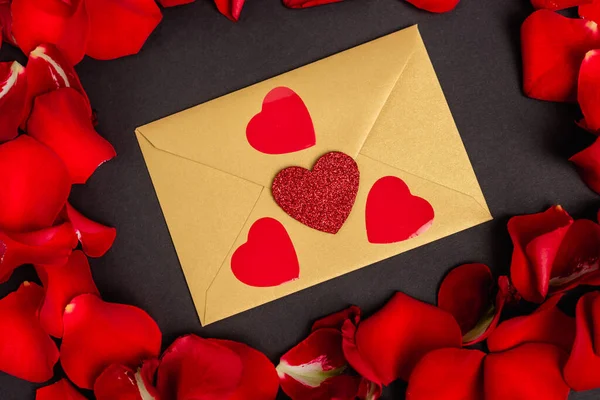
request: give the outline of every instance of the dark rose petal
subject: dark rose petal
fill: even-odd
[[[548,10],[538,10],[529,16],[522,25],[521,36],[524,80],[523,85],[525,94],[530,97],[542,100],[565,102],[576,102],[577,83],[580,65],[588,51],[600,47],[600,36],[596,23],[579,19],[572,19]]]
[[[85,183],[87,180],[100,165],[116,156],[114,148],[96,132],[89,117],[87,104],[84,97],[73,88],[62,88],[40,96],[36,98],[33,109],[28,121],[28,134],[32,136],[52,149],[59,155],[67,167],[71,176],[72,183]]]
[[[0,300],[0,370],[9,374],[28,381],[41,383],[50,379],[53,375],[53,369],[59,358],[59,353],[55,343],[42,328],[37,317],[37,312],[41,304],[44,294],[43,288],[33,283],[26,282],[21,285],[19,289]]]
[[[437,13],[444,13],[453,10],[458,4],[460,0],[406,0],[410,3],[419,8],[430,12]]]
[[[573,347],[570,356],[564,369],[564,376],[566,381],[571,388],[577,391],[589,390],[593,389],[600,388],[600,374],[597,373],[600,369],[600,292],[591,292],[581,297],[578,302],[576,312],[576,335]]]
[[[90,257],[101,257],[110,249],[116,237],[116,229],[111,227],[105,226],[87,218],[67,203],[63,212],[63,218],[71,222],[80,241],[84,252]]]
[[[472,350],[448,348],[435,350],[425,355],[417,365],[410,377],[406,395],[406,400],[429,400],[433,399],[456,400],[481,400],[483,396],[483,362],[486,354],[478,350]]]
[[[283,0],[283,2],[286,7],[298,9],[303,8],[307,8],[325,4],[336,3],[344,0]]]
[[[548,292],[553,263],[561,243],[573,221],[566,211],[561,206],[555,206],[542,213],[518,216],[511,218],[508,223],[508,230],[514,247],[511,265],[511,279],[516,289],[524,299],[531,302],[542,303]]]
[[[584,4],[589,4],[594,0],[531,0],[532,5],[536,9],[561,10],[578,6]]]
[[[600,137],[590,146],[571,157],[570,161],[574,163],[581,178],[589,187],[597,193],[600,194]]]
[[[105,302],[95,295],[89,294],[84,294],[74,298],[66,308],[63,316],[64,326],[63,339],[60,352],[62,365],[66,374],[77,386],[91,390],[97,377],[111,364],[120,364],[131,367],[135,367],[141,364],[143,360],[157,358],[160,352],[162,335],[155,321],[141,309],[132,306]]]
[[[90,26],[90,34],[87,46],[86,54],[94,58],[104,60],[117,58],[138,53],[147,39],[162,19],[162,13],[153,0],[86,0],[86,6],[89,14]]]
[[[60,0],[13,0],[11,9],[13,19],[12,30],[17,43],[24,53],[28,54],[39,45],[45,43],[53,44],[60,50],[71,65],[77,64],[84,56],[89,33],[89,23],[85,0],[64,1]]]
[[[345,323],[343,329],[344,338],[343,345],[344,353],[350,365],[364,377],[375,383],[386,385],[399,378],[407,381],[413,368],[424,355],[433,350],[446,347],[460,347],[462,343],[460,328],[451,314],[431,305],[424,303],[398,292],[385,306],[372,316],[360,323],[357,328],[349,319]]]
[[[161,5],[161,6],[166,8],[171,7],[187,4],[194,2],[196,0],[158,0],[158,1]]]
[[[0,188],[0,230],[19,232],[30,231],[51,226],[66,202],[71,188],[70,179],[67,170],[59,157],[49,149],[27,135],[22,135],[16,139],[0,145],[0,180],[2,184]]]
[[[560,348],[552,345],[539,343],[529,343],[504,352],[489,354],[484,360],[484,391],[486,400],[530,400],[534,399],[553,400],[566,400],[569,393],[569,388],[563,380],[561,370],[568,356],[566,352]]]
[[[600,1],[595,0],[589,4],[583,4],[579,6],[578,10],[579,16],[583,18],[589,20],[597,22],[595,23],[600,23]]]
[[[324,328],[331,328],[341,330],[344,323],[347,319],[352,320],[354,324],[358,324],[360,320],[361,312],[360,308],[356,306],[351,306],[351,307],[320,319],[315,322],[312,327],[312,331]]]
[[[162,399],[191,399],[214,400],[227,399],[235,393],[242,380],[242,372],[244,367],[241,357],[234,351],[227,347],[212,341],[193,335],[187,335],[177,339],[163,354],[157,373],[157,387]]]
[[[82,395],[70,384],[68,380],[63,379],[53,384],[37,389],[36,394],[35,400],[86,400],[86,398]]]
[[[214,0],[217,7],[220,12],[228,18],[233,21],[237,21],[241,13],[245,0]]]
[[[158,366],[158,360],[153,360],[144,362],[142,367],[136,370],[119,364],[114,364],[106,368],[96,380],[94,386],[94,394],[97,400],[159,400],[158,394],[156,390],[152,385],[152,379]]]
[[[499,325],[493,333],[488,338],[487,343],[488,347],[491,352],[498,352],[510,349],[526,343],[543,343],[552,344],[562,348],[568,353],[571,349],[575,335],[575,319],[568,316],[558,309],[557,305],[562,296],[557,295],[549,298],[532,314],[513,318],[505,321]]]
[[[93,280],[89,264],[86,257],[82,251],[74,251],[71,255],[67,263],[63,264],[45,265],[36,265],[36,269],[45,289],[46,293],[39,317],[43,328],[51,335],[58,338],[62,337],[63,331],[63,313],[65,308],[73,298],[81,294],[95,294],[99,296],[99,293]]]
[[[592,50],[586,54],[581,66],[579,73],[578,88],[578,101],[585,119],[581,123],[588,130],[594,133],[600,131],[600,50]]]
[[[17,45],[12,32],[12,25],[11,0],[0,0],[0,36],[3,41],[15,46]]]
[[[13,62],[0,62],[0,142],[13,139],[18,135],[18,130],[24,110],[27,85],[25,70],[17,61]]]
[[[366,379],[362,378],[359,387],[358,392],[356,396],[359,400],[377,400],[381,397],[382,393],[382,386],[374,383]]]

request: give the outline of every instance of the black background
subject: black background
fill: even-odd
[[[265,352],[273,361],[304,337],[313,320],[352,304],[360,305],[368,315],[379,307],[398,289],[425,301],[434,302],[439,281],[450,268],[465,262],[478,261],[488,263],[496,273],[507,273],[512,249],[505,225],[511,215],[541,211],[551,204],[561,204],[576,217],[593,217],[600,203],[600,198],[584,186],[567,158],[590,142],[592,137],[575,127],[576,106],[536,101],[522,96],[519,39],[519,26],[532,10],[528,0],[463,0],[453,12],[441,15],[427,14],[400,0],[352,0],[306,10],[288,10],[277,0],[248,0],[237,24],[220,15],[209,0],[197,0],[195,4],[164,10],[164,19],[139,55],[113,61],[85,60],[76,68],[99,116],[98,130],[115,146],[119,157],[101,167],[85,186],[74,187],[71,198],[75,206],[91,217],[118,228],[118,236],[113,248],[103,258],[91,260],[94,277],[105,300],[133,304],[146,310],[160,323],[166,346],[179,335],[187,332],[242,341]],[[201,329],[199,322],[135,136],[133,128],[416,23],[418,24],[482,188],[495,220]],[[33,399],[35,386],[0,373],[0,400]],[[32,279],[32,269],[22,268],[0,290],[1,296],[16,288],[23,279]],[[384,399],[403,399],[405,386],[397,382],[385,391]],[[600,391],[571,395],[571,399],[598,399]],[[18,53],[4,46],[1,58],[10,59]]]

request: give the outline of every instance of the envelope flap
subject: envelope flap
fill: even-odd
[[[292,165],[310,167],[318,157],[331,150],[342,151],[354,157],[358,155],[379,114],[419,41],[418,29],[414,26],[324,59],[138,128],[139,132],[156,148],[234,175],[260,185],[269,186],[276,173],[283,168]],[[289,87],[302,98],[312,118],[316,134],[316,145],[308,149],[290,154],[270,155],[262,153],[251,147],[246,138],[246,126],[253,116],[260,112],[263,100],[269,91],[280,86]]]

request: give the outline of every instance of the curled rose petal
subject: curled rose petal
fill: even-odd
[[[2,184],[0,188],[0,230],[19,232],[35,230],[51,226],[66,202],[71,186],[68,172],[58,156],[45,146],[25,134],[0,146],[0,180]]]
[[[18,130],[24,110],[25,102],[25,96],[27,89],[27,83],[25,69],[17,61],[13,62],[0,62],[0,142],[12,139],[18,135]]]
[[[529,16],[522,25],[521,36],[524,81],[523,86],[526,95],[536,99],[561,102],[576,102],[577,83],[580,65],[588,51],[600,47],[600,36],[596,22],[568,18],[548,10],[538,10]]]
[[[522,297],[527,301],[539,303],[543,302],[548,292],[549,284],[553,263],[561,243],[573,221],[566,211],[561,206],[555,206],[542,213],[518,216],[511,218],[508,223],[508,231],[514,246],[511,264],[511,277],[513,284]]]
[[[65,308],[73,298],[81,294],[95,294],[99,296],[98,290],[93,280],[89,264],[86,257],[83,252],[77,250],[72,253],[67,263],[55,265],[36,265],[36,269],[46,291],[46,293],[43,304],[40,310],[40,321],[43,328],[51,335],[58,338],[62,337],[63,331],[63,312]]]
[[[590,146],[571,157],[569,160],[574,163],[580,176],[589,188],[600,194],[600,137]]]
[[[239,355],[231,349],[218,343],[192,335],[187,335],[177,339],[163,354],[157,373],[157,387],[162,399],[225,399],[234,394],[242,379],[243,363]]]
[[[382,386],[374,383],[362,377],[359,387],[358,392],[356,396],[359,400],[377,400],[381,397],[382,393]]]
[[[556,307],[562,295],[557,295],[549,298],[532,314],[509,319],[500,324],[487,340],[488,349],[492,352],[498,352],[507,350],[526,343],[543,343],[552,344],[560,347],[568,353],[571,349],[575,335],[575,319],[566,315]]]
[[[158,360],[151,360],[143,363],[142,367],[136,370],[119,364],[114,364],[106,368],[96,380],[94,386],[94,394],[97,400],[159,400],[158,393],[153,386],[153,378],[156,372],[158,365]]]
[[[11,8],[12,12],[12,28],[14,36],[19,46],[27,55],[40,44],[47,43],[55,45],[64,55],[71,65],[77,64],[84,57],[89,31],[89,23],[85,0],[64,1],[60,0],[13,0]]]
[[[578,101],[584,116],[582,123],[589,131],[594,132],[600,131],[600,50],[591,50],[586,54],[581,66],[579,73],[578,88]]]
[[[486,400],[530,400],[534,399],[553,400],[566,400],[569,393],[569,388],[563,380],[561,370],[568,356],[566,352],[560,348],[552,345],[539,343],[529,343],[504,352],[489,354],[484,360],[484,391]]]
[[[147,39],[162,19],[161,11],[153,0],[86,0],[86,5],[89,16],[90,26],[90,33],[86,53],[93,58],[104,60],[117,58],[138,53]]]
[[[116,237],[116,228],[106,226],[89,219],[79,212],[67,202],[63,211],[63,218],[69,221],[74,226],[75,232],[81,243],[83,251],[90,257],[101,257],[110,249]]]
[[[162,335],[156,323],[149,315],[139,308],[127,305],[105,302],[95,295],[91,294],[84,294],[74,298],[66,307],[63,316],[64,326],[63,339],[60,351],[61,361],[65,373],[77,386],[87,389],[91,389],[97,377],[111,364],[120,364],[131,367],[139,366],[143,360],[159,357]]]
[[[60,265],[66,263],[72,251],[77,245],[77,239],[74,233],[73,228],[68,222],[57,226],[27,233],[5,233],[0,230],[0,283],[6,281],[10,276],[16,267],[26,264],[55,264]]]
[[[577,391],[589,390],[597,388],[600,388],[600,376],[598,372],[600,368],[600,292],[597,291],[586,294],[579,299],[576,311],[576,335],[573,347],[571,353],[564,369],[564,376],[566,381],[571,388]]]
[[[302,8],[307,8],[327,4],[336,3],[344,0],[283,0],[284,5],[289,8],[299,9]]]
[[[59,358],[59,353],[55,343],[42,328],[37,318],[37,311],[45,294],[41,287],[33,283],[26,282],[21,285],[19,289],[0,300],[0,370],[16,377],[33,382],[45,382],[53,376],[53,368]]]
[[[431,12],[436,13],[443,13],[448,12],[454,9],[458,4],[460,0],[406,0],[410,3],[418,8]]]
[[[228,18],[233,21],[238,21],[240,15],[244,4],[246,0],[214,0],[217,7],[220,12]]]
[[[35,400],[85,400],[86,398],[82,395],[70,384],[68,380],[63,379],[53,384],[37,389],[36,394]]]
[[[28,121],[28,133],[32,136],[52,149],[59,155],[67,167],[71,176],[72,183],[85,183],[98,167],[116,155],[114,148],[96,132],[89,118],[87,105],[84,97],[73,88],[62,88],[40,96],[36,98],[32,112]]]
[[[561,10],[578,6],[584,4],[589,4],[594,0],[531,0],[532,5],[536,9]]]
[[[595,23],[600,23],[600,1],[594,0],[588,4],[583,4],[579,6],[578,11],[580,17],[589,20],[597,22]]]
[[[352,367],[364,377],[375,383],[386,385],[398,378],[407,380],[413,368],[424,355],[433,350],[446,347],[461,347],[462,337],[460,328],[452,315],[434,306],[424,303],[398,292],[385,306],[372,316],[361,322],[357,327],[348,319],[343,326],[343,347],[346,358]]]
[[[435,350],[424,356],[414,369],[409,381],[406,396],[406,400],[428,400],[433,399],[456,400],[479,400],[483,398],[483,361],[486,354],[478,350],[472,350],[448,348]]]
[[[358,324],[360,320],[361,315],[361,311],[359,307],[355,306],[351,306],[348,308],[338,312],[322,318],[316,321],[313,325],[311,330],[314,332],[315,331],[322,328],[331,328],[341,330],[345,321],[348,319],[352,320],[354,324]]]

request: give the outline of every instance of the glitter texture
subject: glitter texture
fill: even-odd
[[[331,152],[322,156],[315,164],[312,171],[299,167],[293,167],[285,168],[276,175],[272,185],[272,194],[278,205],[291,217],[312,228],[325,232],[334,234],[338,232],[350,214],[355,201],[359,185],[360,174],[356,162],[349,156],[341,152]]]

